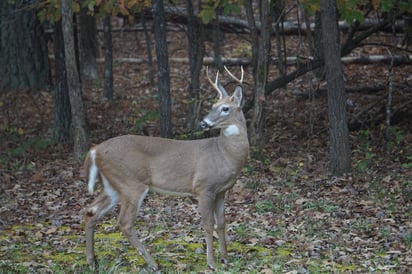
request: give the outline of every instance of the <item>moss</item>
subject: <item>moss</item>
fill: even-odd
[[[293,254],[293,250],[291,248],[279,247],[276,250],[276,255],[282,257],[287,257]]]
[[[60,273],[94,273],[86,264],[85,247],[82,231],[76,231],[69,227],[59,227],[55,233],[45,233],[50,224],[42,225],[25,225],[15,226],[3,231],[0,241],[1,246],[8,246],[2,249],[3,255],[0,261],[0,273],[33,273],[37,272]],[[206,268],[206,248],[201,231],[171,231],[159,229],[151,227],[150,237],[143,239],[144,244],[162,268],[163,273],[194,273],[203,272]],[[130,246],[126,238],[115,228],[114,221],[108,221],[96,228],[95,239],[95,249],[98,268],[95,273],[138,273],[145,270],[147,266],[143,259],[134,248]],[[281,268],[288,259],[294,249],[290,246],[282,246],[274,250],[257,244],[252,245],[239,242],[228,242],[228,251],[230,260],[227,265],[221,264],[217,241],[215,241],[215,255],[217,259],[217,268],[219,273],[243,272],[247,269],[251,273],[259,273],[260,269],[265,269],[269,266],[274,270],[274,262]],[[341,271],[350,271],[353,266],[337,265],[335,269]],[[312,261],[314,269],[322,266],[321,261]],[[39,235],[40,230],[43,234]]]
[[[261,246],[244,244],[236,242],[230,242],[228,246],[228,252],[231,253],[231,252],[243,254],[252,253],[256,254],[258,256],[265,257],[269,257],[273,256],[273,253],[271,249]]]

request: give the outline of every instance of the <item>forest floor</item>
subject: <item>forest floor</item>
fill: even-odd
[[[398,110],[393,120],[390,156],[386,152],[384,120],[387,88],[379,91],[348,93],[349,115],[355,126],[350,132],[353,172],[340,177],[331,176],[327,171],[328,139],[327,99],[323,83],[315,81],[312,74],[307,74],[266,98],[265,142],[263,159],[256,159],[254,149],[234,188],[227,193],[226,214],[230,261],[227,265],[218,264],[219,273],[412,273],[412,107],[399,107],[411,98],[412,66],[398,66],[393,69],[395,85],[393,107]],[[53,144],[53,93],[45,91],[37,94],[26,92],[0,94],[0,273],[91,273],[86,266],[83,215],[84,209],[94,198],[87,193],[86,179],[82,177],[81,164],[71,157],[71,144]],[[108,138],[126,133],[158,135],[158,113],[156,88],[150,84],[147,64],[115,63],[115,94],[112,102],[102,98],[102,81],[84,84],[83,92],[91,143],[98,143]],[[196,204],[190,199],[150,194],[145,200],[136,222],[140,237],[158,261],[165,273],[206,273],[205,246]],[[116,228],[116,209],[103,220],[96,233],[96,251],[99,261],[98,273],[147,273],[146,265]],[[173,104],[173,124],[176,138],[187,139],[190,133],[185,128],[187,109],[188,67],[186,63],[170,62]],[[345,65],[345,79],[348,86],[388,86],[388,64]],[[147,57],[142,34],[126,33],[115,34],[115,57]],[[183,33],[173,33],[170,39],[169,50],[171,57],[186,57],[187,47]],[[222,55],[237,57],[248,47],[241,41],[223,46]],[[214,94],[203,78],[201,116],[208,111]],[[251,68],[246,68],[246,99],[251,95]],[[294,49],[300,44],[291,38],[287,41]],[[364,47],[358,54],[370,54]],[[211,56],[211,44],[206,50]],[[270,77],[277,77],[274,69]]]

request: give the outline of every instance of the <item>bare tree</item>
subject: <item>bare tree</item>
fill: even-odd
[[[158,85],[160,117],[160,133],[162,137],[172,138],[173,134],[172,132],[171,111],[170,82],[169,72],[168,51],[166,36],[166,30],[165,13],[163,4],[163,0],[152,0],[153,22],[154,34],[155,40],[158,71]]]
[[[67,75],[67,81],[71,108],[74,138],[74,158],[79,159],[87,152],[88,146],[88,136],[86,128],[85,117],[83,107],[81,87],[78,70],[76,65],[74,44],[73,21],[73,14],[71,9],[69,0],[62,0],[61,3],[63,36],[64,40],[65,63]]]
[[[249,24],[251,30],[253,75],[255,83],[254,101],[253,108],[252,118],[249,131],[251,144],[257,148],[258,156],[259,157],[262,151],[263,137],[263,125],[264,115],[265,93],[268,75],[270,56],[270,49],[271,45],[270,41],[272,29],[272,11],[273,7],[271,5],[272,1],[265,0],[259,1],[259,8],[258,10],[261,24],[260,31],[257,28],[253,12],[252,1],[250,0],[245,1],[246,11]]]
[[[186,4],[188,12],[188,16],[187,35],[189,43],[189,62],[190,72],[189,95],[189,110],[188,117],[187,126],[193,134],[195,128],[197,125],[196,121],[198,116],[199,108],[200,104],[199,99],[200,82],[199,79],[205,51],[205,47],[204,43],[205,39],[205,29],[203,24],[199,20],[196,14],[191,0],[186,0]]]
[[[329,154],[330,160],[330,169],[333,174],[339,175],[351,171],[351,157],[348,133],[348,125],[346,115],[346,95],[343,76],[343,69],[341,61],[341,48],[339,38],[338,20],[337,11],[336,0],[320,0],[321,14],[321,19],[323,42],[324,56],[328,95],[328,104],[329,122],[330,150]]]
[[[30,6],[36,1],[19,0],[14,1],[0,1],[0,91],[5,90],[10,90],[39,91],[49,88],[50,82],[50,72],[48,60],[48,52],[43,28],[39,21],[35,10]]]
[[[79,42],[80,48],[80,69],[82,78],[94,80],[98,79],[97,66],[96,57],[97,59],[97,42],[96,33],[97,35],[96,18],[88,13],[88,8],[86,7],[81,9],[79,17],[80,27],[80,37]]]
[[[55,66],[54,64],[55,72],[54,110],[54,141],[60,143],[70,142],[72,135],[72,116],[66,72],[65,59],[64,44],[62,28],[62,20],[56,22],[54,26],[54,41]]]
[[[112,41],[111,26],[110,15],[106,15],[104,19],[104,40],[105,48],[104,53],[105,51],[104,74],[104,95],[106,98],[111,100],[113,97],[113,48]]]

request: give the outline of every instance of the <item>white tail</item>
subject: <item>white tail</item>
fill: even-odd
[[[235,88],[231,97],[218,81],[218,73],[214,83],[207,74],[208,79],[219,95],[219,99],[212,107],[211,112],[199,123],[202,129],[221,128],[220,136],[212,138],[189,141],[183,141],[152,137],[128,135],[113,138],[91,148],[85,160],[85,167],[89,173],[88,191],[92,194],[98,173],[103,183],[103,189],[97,198],[85,211],[87,260],[89,264],[94,265],[95,261],[94,246],[94,228],[99,219],[119,202],[120,204],[120,213],[118,217],[118,226],[130,242],[138,251],[153,270],[158,270],[158,265],[138,239],[134,227],[136,215],[139,208],[149,190],[175,195],[193,196],[198,200],[202,226],[205,232],[207,251],[207,263],[210,268],[215,268],[215,260],[213,252],[213,232],[215,224],[219,240],[221,256],[223,261],[227,261],[226,240],[224,210],[224,200],[226,191],[234,185],[236,178],[248,157],[249,149],[246,122],[241,108],[243,71],[242,67],[242,76],[240,80],[229,73],[240,85]]]

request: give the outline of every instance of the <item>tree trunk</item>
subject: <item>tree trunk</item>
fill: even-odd
[[[73,15],[70,6],[70,0],[61,0],[62,21],[63,35],[65,47],[65,61],[70,100],[74,132],[74,158],[79,159],[88,151],[88,136],[86,128],[84,111],[83,108],[82,95],[80,81],[77,67],[76,65],[74,44],[73,19]]]
[[[277,1],[274,9],[274,13],[273,16],[275,20],[274,26],[276,42],[276,55],[278,60],[277,64],[276,64],[279,70],[280,74],[280,75],[285,76],[286,74],[286,49],[286,45],[284,35],[281,35],[284,23],[284,13],[285,5],[284,0],[279,0],[281,1]]]
[[[260,4],[259,9],[261,25],[261,30],[259,34],[252,34],[252,40],[253,54],[258,54],[252,57],[256,60],[256,66],[254,70],[255,89],[253,110],[249,133],[250,133],[250,140],[252,145],[256,147],[257,153],[256,157],[261,157],[264,143],[263,138],[263,125],[264,117],[265,93],[268,75],[270,56],[270,41],[272,29],[272,16],[271,12],[273,8],[271,5],[272,2],[267,0],[263,0],[259,2]],[[250,9],[247,13],[249,22],[254,21],[253,15]],[[251,9],[251,3],[248,7]]]
[[[146,22],[146,18],[143,16],[141,16],[141,20],[144,31],[145,41],[146,47],[148,54],[148,58],[147,62],[149,69],[149,77],[151,85],[154,86],[154,70],[153,61],[151,40],[147,27]]]
[[[222,8],[218,7],[216,9],[216,20],[214,20],[212,24],[213,26],[212,36],[213,44],[214,62],[219,71],[223,71],[223,65],[221,53],[221,41],[224,40],[224,34],[221,30],[219,22],[219,16],[220,16],[222,12]]]
[[[168,50],[167,46],[166,33],[165,13],[164,11],[163,0],[152,0],[153,22],[155,40],[158,71],[158,88],[159,98],[160,120],[160,133],[162,137],[171,138],[173,135],[172,131],[171,112],[170,82],[169,75]]]
[[[49,73],[48,52],[43,29],[37,17],[36,10],[30,7],[33,1],[16,0],[16,1],[3,1],[0,1],[0,91],[7,90],[28,90],[37,91],[49,88],[50,82]]]
[[[79,19],[80,23],[80,69],[82,78],[93,80],[98,80],[97,64],[96,60],[97,56],[97,40],[96,35],[97,31],[96,22],[96,18],[88,14],[88,8],[81,8]]]
[[[71,131],[72,121],[71,108],[68,88],[67,83],[66,70],[65,66],[64,43],[62,29],[62,25],[61,21],[56,22],[54,26],[54,43],[55,65],[55,83],[54,102],[55,106],[54,111],[54,141],[58,143],[65,143],[71,141]]]
[[[321,17],[320,12],[316,12],[315,17],[315,26],[314,33],[313,48],[312,56],[313,54],[315,60],[322,59],[323,59],[323,55],[324,51],[323,46],[322,40],[323,42],[322,34]],[[314,70],[314,73],[319,79],[324,80],[325,76],[324,66]]]
[[[322,30],[325,66],[328,94],[328,102],[330,146],[330,150],[329,154],[330,160],[330,171],[337,176],[351,171],[351,156],[348,133],[348,125],[346,115],[346,98],[343,75],[343,69],[340,56],[341,54],[341,48],[339,40],[338,22],[336,0],[320,0]]]
[[[108,15],[107,14],[104,20],[104,39],[105,51],[104,76],[104,95],[107,99],[111,100],[113,97],[113,60],[112,56],[113,48],[112,42],[111,25],[110,16]]]
[[[205,36],[204,25],[199,21],[197,15],[195,14],[191,0],[186,0],[186,2],[188,13],[188,21],[187,34],[189,43],[189,66],[190,72],[189,95],[189,107],[187,123],[187,128],[191,131],[192,135],[191,138],[194,138],[193,134],[197,126],[197,122],[199,111],[200,104],[199,97],[200,83],[199,79],[200,77],[200,73],[203,63],[203,59],[205,51],[205,44],[204,46]]]

